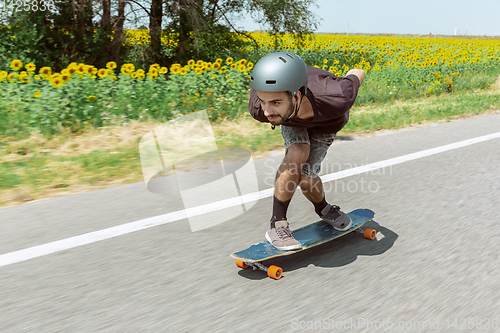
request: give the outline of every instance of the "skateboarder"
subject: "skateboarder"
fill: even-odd
[[[286,214],[292,197],[298,185],[307,199],[314,205],[315,211],[321,219],[330,224],[337,230],[347,230],[352,224],[351,220],[338,206],[327,203],[321,180],[318,176],[322,162],[338,131],[342,129],[348,121],[350,109],[356,99],[358,90],[364,79],[364,71],[360,69],[350,69],[344,77],[337,77],[333,74],[318,68],[307,66],[299,56],[288,52],[277,52],[266,55],[257,62],[251,73],[249,108],[250,113],[257,121],[270,123],[273,127],[280,126],[286,150],[284,159],[276,174],[272,216],[266,238],[274,247],[283,250],[292,250],[301,248],[300,244],[293,236],[288,224]]]

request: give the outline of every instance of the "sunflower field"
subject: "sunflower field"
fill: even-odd
[[[208,61],[192,59],[187,64],[152,64],[147,68],[138,68],[132,57],[120,65],[110,61],[105,68],[96,68],[92,64],[70,63],[58,72],[44,64],[35,64],[29,59],[12,59],[10,63],[0,65],[0,132],[10,135],[27,134],[34,130],[49,134],[66,129],[78,131],[88,126],[98,127],[115,124],[125,124],[131,120],[152,120],[165,121],[196,110],[206,109],[212,121],[237,118],[246,111],[250,73],[255,62],[266,53],[282,50],[299,54],[308,65],[318,67],[342,77],[350,68],[362,68],[366,73],[366,79],[360,91],[355,106],[360,105],[465,91],[484,89],[494,83],[500,74],[500,39],[423,38],[364,36],[318,35],[310,36],[299,44],[290,36],[275,37],[262,33],[252,33],[258,47],[251,43],[241,51],[248,56],[242,58],[222,57]],[[147,30],[128,30],[125,44],[131,48],[140,48],[149,43]],[[172,37],[163,40],[165,49],[173,46]]]
[[[125,124],[131,120],[153,120],[165,121],[180,115],[206,108],[213,122],[222,119],[233,119],[244,110],[243,103],[247,96],[249,73],[254,64],[245,59],[235,60],[230,57],[224,60],[218,59],[212,62],[190,60],[187,65],[174,64],[169,68],[154,64],[145,70],[128,63],[122,64],[119,69],[115,62],[108,62],[106,68],[97,68],[91,65],[71,63],[59,72],[53,72],[49,66],[38,69],[32,62],[25,65],[21,59],[13,59],[10,64],[11,71],[0,71],[0,86],[2,97],[0,104],[0,132],[9,135],[19,135],[19,130],[27,135],[33,129],[46,134],[54,134],[66,128],[77,132],[88,126],[98,127],[103,126]]]

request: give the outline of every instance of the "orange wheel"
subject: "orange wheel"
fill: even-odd
[[[364,237],[368,239],[373,240],[376,238],[376,230],[372,229],[366,229],[364,232]]]
[[[245,264],[246,263],[240,260],[237,260],[235,261],[237,266],[243,268],[247,268],[248,266],[249,265]]]
[[[271,265],[268,269],[267,273],[269,277],[270,277],[277,280],[281,278],[282,276],[282,272],[283,272],[281,268],[277,266]]]

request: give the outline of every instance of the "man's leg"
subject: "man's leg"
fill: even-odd
[[[315,203],[319,203],[325,199],[325,195],[323,185],[320,177],[312,178],[303,174],[302,174],[300,178],[299,182],[302,192],[307,199],[314,204]]]
[[[275,180],[275,184],[272,221],[285,220],[286,218],[286,212],[292,197],[295,192],[300,180],[302,168],[309,155],[309,144],[305,143],[296,143],[287,148],[286,154],[282,163],[278,169]]]
[[[299,184],[304,195],[307,199],[313,203],[316,212],[323,220],[331,225],[338,230],[346,230],[351,226],[352,222],[348,216],[340,210],[338,206],[328,204],[326,200],[323,185],[319,175],[321,164],[325,157],[329,148],[334,140],[335,134],[324,134],[310,133],[310,153],[306,162],[303,167],[301,176],[299,180]]]
[[[311,132],[309,133],[310,141],[310,153],[301,173],[301,176],[299,180],[299,184],[304,195],[310,201],[315,205],[316,211],[318,211],[317,205],[325,201],[325,195],[323,185],[319,175],[322,163],[327,154],[328,150],[334,141],[335,137],[335,134],[323,134]],[[325,207],[321,207],[320,211]]]
[[[281,126],[281,131],[285,142],[286,152],[284,159],[278,169],[275,180],[275,187],[273,201],[273,212],[270,223],[270,227],[266,234],[266,239],[275,247],[282,250],[292,250],[301,248],[301,243],[294,239],[288,223],[286,215],[291,199],[297,188],[300,178],[302,168],[309,156],[309,139],[307,129],[293,128],[285,126]]]
[[[307,199],[314,205],[315,211],[319,216],[323,216],[322,212],[328,205],[326,199],[322,182],[320,177],[312,178],[303,174],[302,174],[299,182],[302,192]]]

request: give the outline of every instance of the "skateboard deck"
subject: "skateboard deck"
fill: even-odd
[[[255,244],[244,250],[232,254],[231,257],[236,259],[236,265],[242,268],[250,266],[254,269],[258,269],[266,271],[271,278],[278,279],[282,277],[282,268],[275,266],[271,266],[267,267],[259,263],[265,260],[282,256],[291,255],[322,244],[347,234],[353,231],[363,233],[365,238],[371,239],[375,239],[376,235],[376,231],[372,229],[363,230],[362,227],[365,223],[373,219],[375,213],[368,209],[356,209],[348,214],[352,221],[351,227],[345,231],[338,231],[324,221],[318,221],[300,228],[293,231],[294,238],[301,243],[302,249],[288,251],[277,249],[266,240]]]

